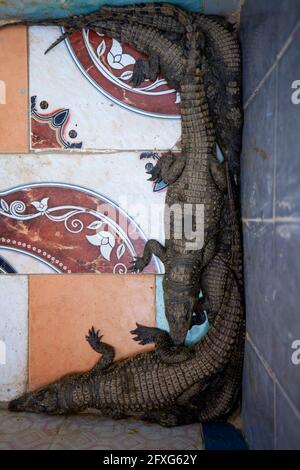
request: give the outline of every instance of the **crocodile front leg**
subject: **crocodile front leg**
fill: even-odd
[[[141,325],[136,322],[137,328],[130,333],[135,336],[133,339],[143,345],[154,343],[156,346],[156,352],[160,357],[162,361],[166,363],[173,364],[183,362],[191,358],[194,354],[194,350],[186,348],[185,346],[178,346],[174,344],[168,332],[158,328]]]
[[[114,359],[115,355],[115,351],[113,347],[106,343],[101,341],[102,336],[99,335],[99,330],[96,332],[93,326],[89,331],[88,335],[86,337],[87,342],[89,343],[93,350],[102,355],[100,359],[94,367],[92,371],[96,371],[108,368],[112,363]]]
[[[133,272],[139,272],[143,270],[150,262],[152,255],[156,256],[164,263],[166,256],[166,251],[165,247],[155,240],[151,239],[146,242],[143,253],[142,257],[137,257],[131,261],[131,265],[129,270]]]
[[[179,157],[175,156],[170,152],[169,154],[162,156],[153,168],[149,171],[147,173],[151,175],[148,181],[158,181],[163,180],[169,185],[175,182],[179,178],[182,173],[186,163],[186,157],[182,155]]]

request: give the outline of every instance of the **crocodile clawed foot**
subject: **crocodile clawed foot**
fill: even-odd
[[[101,335],[100,334],[100,330],[95,331],[94,327],[92,327],[89,331],[87,337],[86,335],[86,339],[90,345],[93,349],[97,349],[97,348],[101,342],[101,340],[103,336]]]
[[[145,173],[151,175],[149,179],[148,177],[148,181],[156,181],[157,183],[161,182],[163,178],[162,179],[161,170],[161,166],[158,161],[158,163]]]
[[[142,60],[137,60],[135,63],[133,71],[133,73],[131,81],[133,88],[135,88],[137,87],[146,79],[144,71],[144,64]]]
[[[157,335],[159,334],[159,330],[157,328],[145,326],[137,323],[136,322],[137,328],[129,332],[135,336],[133,339],[138,342],[140,343],[138,344],[144,345],[157,342],[156,341]]]
[[[137,273],[143,271],[146,265],[143,258],[141,257],[137,257],[130,261],[130,264],[129,271]]]

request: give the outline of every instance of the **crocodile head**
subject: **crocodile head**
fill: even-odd
[[[8,407],[10,411],[24,411],[40,413],[58,414],[63,412],[60,408],[59,404],[58,393],[58,389],[55,383],[46,387],[38,389],[37,391],[29,392],[24,394],[18,398],[10,401]]]
[[[190,298],[186,299],[183,302],[177,303],[170,301],[165,304],[167,309],[166,314],[168,320],[171,338],[175,345],[183,345],[188,331],[191,327],[192,322],[193,308],[195,301],[194,296],[190,296]]]

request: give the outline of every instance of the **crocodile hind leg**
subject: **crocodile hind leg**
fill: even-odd
[[[133,73],[131,82],[133,87],[138,87],[144,80],[148,79],[154,82],[158,78],[160,67],[159,56],[155,54],[151,54],[148,59],[143,59],[141,58],[137,59],[134,65]]]
[[[137,328],[130,332],[135,336],[133,339],[143,345],[154,343],[156,346],[156,352],[160,357],[162,361],[166,363],[173,364],[183,362],[189,359],[194,355],[194,351],[184,346],[178,346],[174,344],[168,332],[158,328],[141,325],[136,322]]]
[[[143,270],[150,262],[152,255],[156,256],[164,263],[166,256],[166,252],[165,247],[155,240],[151,239],[146,242],[143,253],[142,257],[137,257],[131,261],[131,267],[128,269],[133,272],[139,272]]]
[[[167,184],[171,184],[175,182],[181,175],[186,163],[186,159],[182,154],[180,157],[174,156],[171,152],[161,157],[154,167],[146,173],[151,175],[148,181],[157,181],[164,180]]]
[[[89,343],[93,350],[102,355],[100,359],[94,367],[93,370],[99,370],[104,369],[110,366],[114,360],[115,352],[114,348],[110,345],[101,341],[102,337],[99,334],[99,330],[96,332],[93,326],[89,331],[88,335],[86,337],[87,342]]]

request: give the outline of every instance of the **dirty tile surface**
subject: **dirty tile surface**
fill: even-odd
[[[27,378],[27,359],[28,337],[28,318],[27,314],[28,298],[28,293],[27,278],[24,276],[0,276],[0,307],[1,311],[0,318],[0,401],[10,399],[23,392],[25,389]]]
[[[298,53],[299,49],[300,31],[300,27],[293,42],[280,62],[278,69],[278,143],[276,177],[276,215],[282,217],[300,217],[299,164],[299,147],[300,143],[299,126],[300,102],[299,104],[300,70],[300,66]],[[295,81],[298,88],[291,88]]]
[[[29,358],[29,387],[34,388],[57,379],[66,373],[84,371],[92,367],[100,357],[93,351],[85,339],[85,335],[92,326],[100,330],[104,341],[114,346],[116,350],[116,359],[124,358],[142,351],[151,349],[153,345],[143,347],[133,340],[130,331],[135,328],[136,322],[147,325],[155,325],[155,276],[131,275],[117,275],[53,276],[44,275],[30,277],[30,300],[29,323],[30,327]]]
[[[87,414],[65,417],[60,417],[22,413],[12,413],[0,409],[0,449],[33,450],[41,449],[58,450],[188,450],[203,450],[202,429],[200,424],[196,424],[173,428],[163,428],[158,425],[145,423],[131,419],[114,421],[95,414]]]
[[[244,430],[249,448],[255,450],[270,450],[274,448],[274,415],[273,411],[274,407],[274,387],[272,379],[257,356],[254,350],[248,341],[246,341],[245,361],[243,375],[243,402]]]
[[[30,55],[30,93],[32,102],[31,127],[31,148],[36,149],[58,148],[97,149],[136,149],[155,148],[166,149],[174,147],[180,136],[179,96],[167,86],[165,81],[159,78],[154,84],[148,80],[142,83],[137,89],[133,89],[130,83],[134,63],[140,54],[128,46],[89,30],[73,34],[69,40],[59,45],[48,54],[44,55],[46,49],[62,33],[59,27],[31,27],[29,33]]]
[[[0,30],[0,132],[0,152],[28,152],[28,93],[27,70],[27,32],[25,26],[11,26]]]
[[[265,218],[272,217],[273,213],[273,204],[275,151],[275,115],[276,103],[275,99],[276,95],[276,74],[274,71],[270,78],[262,87],[254,101],[250,103],[245,114],[245,118],[243,138],[243,147],[241,159],[241,170],[243,175],[241,184],[242,188],[242,209],[244,218],[254,218],[261,217]]]
[[[291,404],[291,403],[283,393],[281,389],[278,386],[276,389],[276,414],[277,418],[276,437],[276,450],[299,450],[300,444],[300,413],[295,410]]]
[[[2,182],[0,196],[0,255],[3,261],[12,266],[10,272],[16,271],[23,274],[51,272],[66,273],[127,273],[132,258],[142,254],[145,243],[148,238],[154,238],[164,242],[163,215],[166,184],[158,186],[148,181],[147,168],[156,163],[159,154],[155,152],[123,152],[121,153],[90,155],[4,155],[0,156],[0,173]],[[162,264],[154,257],[144,273],[162,272]],[[5,250],[10,254],[7,258]]]
[[[291,359],[300,337],[298,305],[299,275],[299,135],[298,129],[299,117],[299,64],[298,57],[300,26],[300,3],[296,0],[290,0],[286,2],[266,0],[259,2],[249,0],[244,3],[241,20],[241,38],[243,54],[243,65],[245,109],[245,124],[242,160],[242,208],[244,223],[244,250],[247,330],[251,346],[246,347],[244,382],[243,422],[247,440],[251,448],[296,448],[300,443],[295,444],[297,433],[292,429],[299,420],[300,405],[299,396],[300,366]]]

